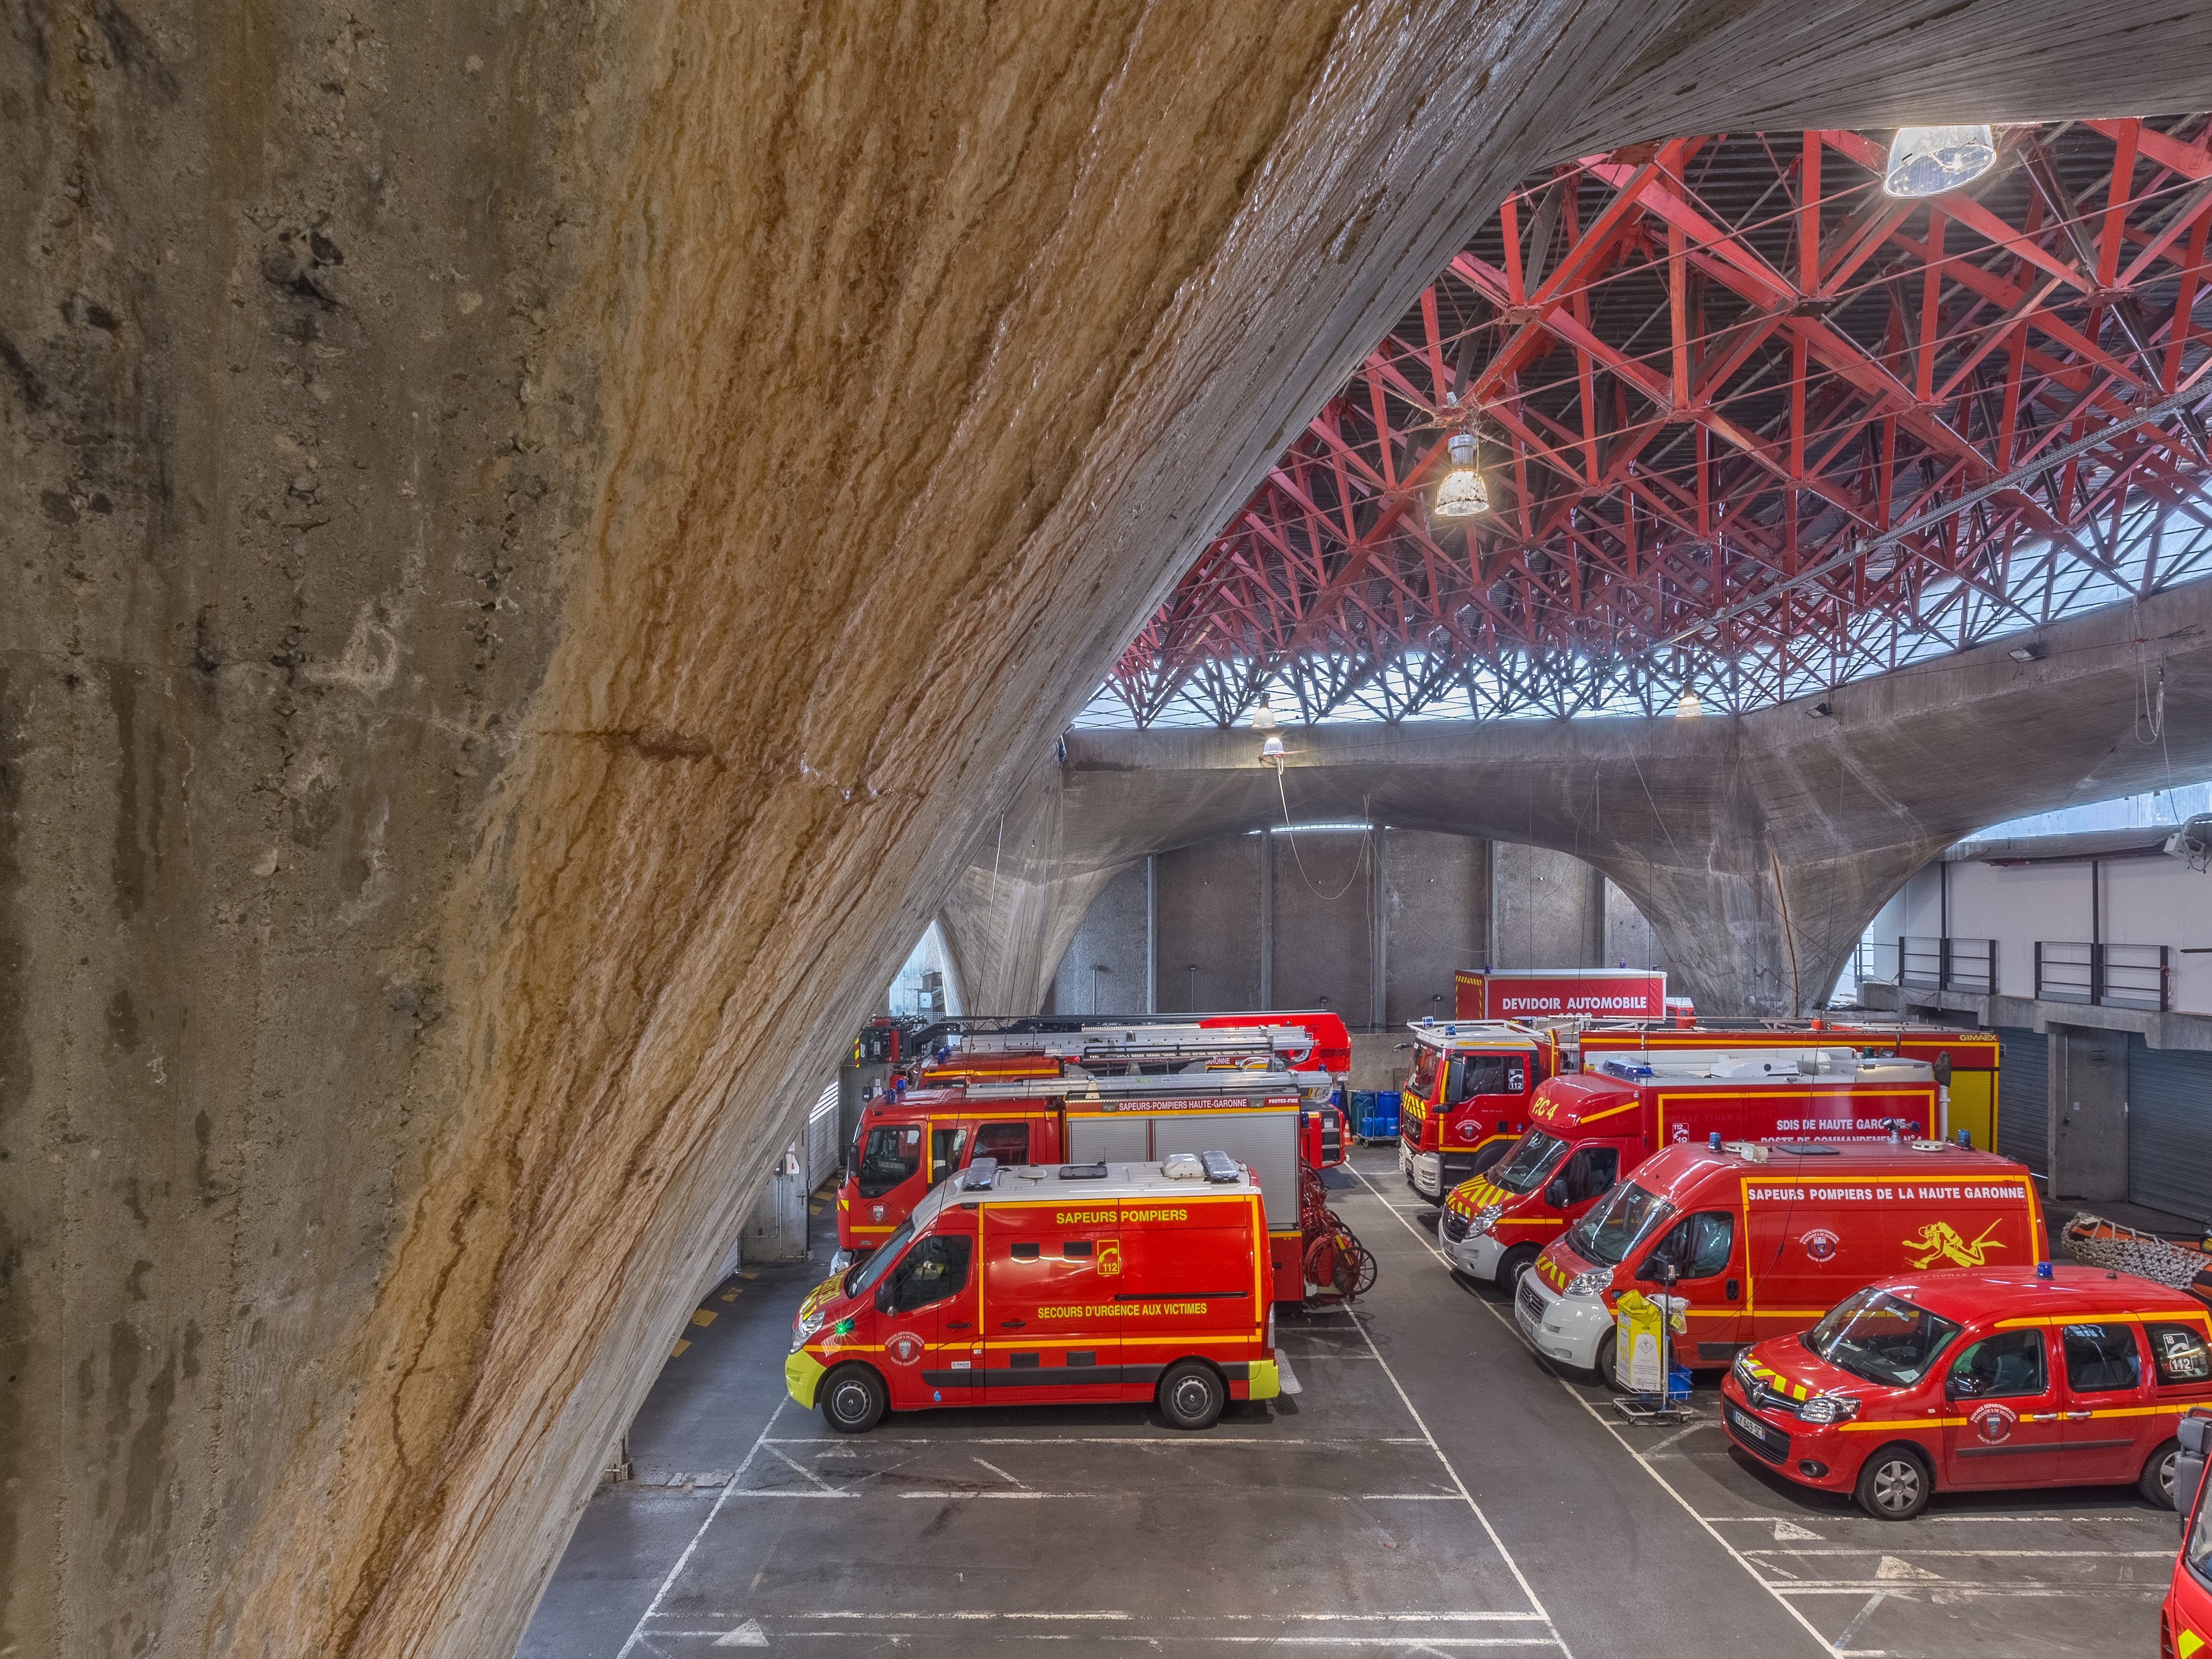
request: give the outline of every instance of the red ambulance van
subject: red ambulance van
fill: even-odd
[[[1917,1138],[1928,1135],[1937,1111],[1937,1085],[1929,1066],[1917,1060],[1863,1058],[1849,1048],[1607,1054],[1589,1071],[1548,1081],[1539,1088],[1529,1112],[1534,1124],[1497,1166],[1454,1191],[1440,1219],[1439,1240],[1450,1267],[1473,1278],[1514,1285],[1548,1244],[1651,1153],[1668,1145],[1724,1139],[1885,1139],[1896,1130]]]
[[[1904,1520],[1921,1511],[1934,1492],[2134,1483],[2148,1501],[2172,1507],[2179,1421],[2191,1407],[2212,1404],[2212,1316],[2187,1294],[2111,1270],[2021,1261],[1980,1270],[1953,1268],[1886,1279],[1846,1297],[1808,1332],[1761,1342],[1739,1358],[1723,1384],[1723,1424],[1734,1443],[1786,1478],[1807,1486],[1850,1493],[1875,1518]]]
[[[1725,1367],[1747,1345],[1808,1328],[1859,1287],[1900,1273],[2047,1261],[2047,1237],[2028,1170],[2009,1160],[1948,1142],[1900,1139],[1875,1143],[1732,1143],[1720,1149],[1675,1145],[1656,1153],[1544,1251],[1515,1290],[1516,1316],[1523,1332],[1546,1357],[1613,1376],[1616,1297],[1629,1289],[1662,1289],[1686,1301],[1686,1330],[1673,1338],[1675,1361],[1689,1367]]]
[[[2212,1482],[2203,1480],[2209,1454],[2212,1452],[2212,1412],[2198,1409],[2184,1417],[2176,1428],[2180,1449],[2173,1477],[2174,1498],[2181,1517],[2182,1543],[2160,1611],[2160,1659],[2193,1659],[2212,1648],[2212,1509],[2205,1500]]]
[[[890,1410],[951,1406],[1154,1401],[1170,1424],[1192,1430],[1210,1426],[1229,1401],[1273,1399],[1280,1389],[1267,1279],[1267,1229],[1260,1191],[1249,1170],[1218,1151],[1175,1155],[1157,1163],[1003,1168],[987,1158],[933,1188],[878,1250],[816,1290],[796,1316],[786,1372],[790,1395],[842,1432],[864,1432]]]

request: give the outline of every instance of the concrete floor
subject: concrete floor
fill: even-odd
[[[764,1269],[716,1289],[631,1431],[635,1479],[592,1499],[520,1651],[525,1659],[634,1659],[763,1644],[829,1656],[895,1646],[927,1655],[1149,1651],[1192,1656],[1267,1644],[1318,1655],[1498,1650],[1720,1656],[2151,1655],[2175,1524],[2121,1488],[1940,1500],[1917,1522],[1886,1525],[1772,1479],[1728,1449],[1705,1389],[1691,1423],[1638,1431],[1615,1423],[1604,1389],[1553,1374],[1521,1344],[1503,1298],[1455,1283],[1433,1251],[1431,1210],[1404,1189],[1386,1147],[1335,1176],[1337,1208],[1382,1258],[1381,1282],[1357,1310],[1285,1320],[1280,1334],[1306,1392],[1272,1407],[1242,1407],[1206,1435],[1175,1434],[1139,1407],[978,1409],[895,1417],[870,1436],[846,1439],[781,1402],[787,1322],[820,1264]]]

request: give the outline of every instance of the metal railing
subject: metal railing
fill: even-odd
[[[1895,983],[1898,969],[1897,947],[1883,942],[1863,938],[1855,947],[1852,976],[1855,983],[1876,982]],[[1886,964],[1881,959],[1885,955],[1891,958]]]
[[[1899,986],[1987,995],[1995,994],[1996,983],[1996,939],[1899,936],[1897,947]]]
[[[2170,947],[2066,941],[2037,941],[2035,946],[2035,994],[2037,1000],[2162,1012],[2171,1009]]]

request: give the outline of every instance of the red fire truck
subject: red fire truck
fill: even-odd
[[[1267,1284],[1268,1225],[1251,1172],[1218,1148],[1150,1162],[1004,1168],[986,1157],[930,1191],[875,1254],[818,1288],[797,1315],[786,1372],[790,1395],[842,1432],[865,1432],[886,1410],[977,1404],[1154,1401],[1174,1426],[1206,1428],[1231,1400],[1273,1398],[1282,1389]]]
[[[1440,1220],[1439,1235],[1449,1263],[1462,1273],[1514,1286],[1542,1250],[1647,1158],[1669,1145],[1718,1139],[1843,1141],[1887,1138],[1894,1131],[1927,1138],[1938,1118],[1937,1088],[1931,1066],[1917,1060],[1863,1059],[1853,1048],[1764,1048],[1745,1050],[1620,1052],[1590,1056],[1595,1068],[1541,1084],[1528,1110],[1533,1124],[1504,1159],[1455,1190]]]
[[[1440,1203],[1452,1189],[1501,1161],[1532,1121],[1528,1110],[1537,1087],[1552,1077],[1595,1066],[1602,1056],[1621,1053],[1773,1049],[1847,1049],[1861,1056],[1915,1059],[1929,1062],[1940,1091],[1935,1130],[1947,1139],[1965,1129],[1975,1147],[1995,1149],[1998,1039],[1991,1033],[1906,1024],[1825,1022],[1681,1025],[1650,1022],[1511,1021],[1435,1023],[1432,1019],[1413,1025],[1413,1057],[1401,1108],[1401,1167],[1411,1188]]]
[[[1514,1310],[1522,1330],[1546,1357],[1611,1376],[1615,1368],[1617,1301],[1628,1290],[1667,1293],[1684,1304],[1683,1328],[1670,1339],[1673,1361],[1692,1368],[1727,1366],[1744,1346],[1808,1328],[1849,1295],[1887,1276],[1950,1267],[2047,1261],[2048,1240],[2028,1170],[2012,1161],[1944,1141],[1902,1139],[1846,1143],[1732,1141],[1716,1150],[1703,1144],[1674,1145],[1655,1154],[1543,1253],[1516,1284]]]
[[[957,1051],[944,1053],[907,1088],[904,1078],[865,1104],[837,1207],[840,1267],[891,1236],[927,1191],[981,1157],[1008,1168],[1079,1162],[1158,1160],[1172,1153],[1224,1148],[1251,1168],[1266,1198],[1274,1294],[1280,1300],[1304,1298],[1297,1171],[1310,1148],[1340,1159],[1342,1137],[1331,1097],[1339,1079],[1316,1062],[1349,1054],[1349,1041],[1336,1015],[1268,1015],[1265,1024],[1150,1024],[1093,1027],[1041,1040],[1035,1033],[966,1034]]]

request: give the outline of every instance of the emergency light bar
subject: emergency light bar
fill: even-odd
[[[1214,1184],[1234,1184],[1239,1178],[1239,1167],[1224,1151],[1213,1150],[1202,1152],[1200,1156],[1207,1182]]]
[[[962,1191],[988,1191],[995,1185],[1000,1168],[999,1162],[994,1157],[979,1156],[972,1159],[962,1175],[960,1187]]]

